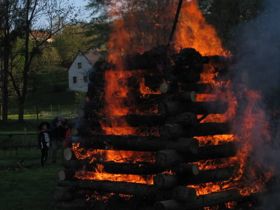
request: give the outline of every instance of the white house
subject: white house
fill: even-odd
[[[100,54],[97,51],[91,50],[85,54],[81,52],[79,52],[73,62],[68,71],[68,77],[69,89],[73,91],[86,92],[87,92],[88,88],[89,78],[89,73],[92,69],[94,72],[94,65],[99,58],[100,58]]]

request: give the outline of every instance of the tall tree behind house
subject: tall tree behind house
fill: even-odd
[[[54,0],[23,0],[22,2],[23,16],[23,43],[21,51],[18,55],[23,57],[23,64],[21,69],[17,69],[10,72],[10,76],[12,84],[17,96],[18,106],[18,119],[23,122],[24,118],[24,115],[26,98],[28,93],[29,81],[32,68],[32,63],[35,57],[41,54],[48,44],[48,40],[54,36],[57,33],[62,30],[66,23],[75,20],[75,13],[73,8],[71,5],[67,4],[67,0],[58,1]],[[42,34],[45,36],[36,37],[32,32],[36,29],[39,19],[40,21],[43,17],[45,20],[44,26],[42,28],[45,33]]]
[[[1,76],[2,110],[1,114],[2,116],[2,120],[5,121],[8,119],[8,102],[9,98],[8,79],[10,64],[11,51],[12,47],[16,40],[21,34],[22,23],[21,14],[20,2],[16,0],[2,0],[0,3],[0,18],[1,22],[0,27],[0,38],[1,58],[0,56],[1,62]]]

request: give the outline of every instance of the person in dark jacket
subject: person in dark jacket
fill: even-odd
[[[52,137],[51,154],[51,159],[52,163],[56,163],[57,159],[57,155],[58,151],[62,149],[62,144],[64,140],[65,133],[65,129],[63,125],[64,119],[60,117],[57,117],[53,120],[52,125]]]
[[[50,140],[49,127],[50,127],[48,123],[46,122],[44,122],[40,124],[39,128],[40,132],[39,131],[38,139],[39,147],[41,151],[41,165],[43,168],[46,162],[48,157],[48,153],[50,146]]]

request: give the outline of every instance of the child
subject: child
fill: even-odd
[[[48,156],[48,152],[50,145],[50,140],[49,127],[49,123],[45,122],[44,122],[40,124],[39,128],[40,132],[38,138],[39,147],[41,151],[41,165],[43,168],[47,160]]]
[[[71,146],[72,134],[72,127],[68,120],[65,120],[63,124],[64,126],[65,133],[64,134],[64,140],[63,144],[64,148],[66,148],[70,146]]]

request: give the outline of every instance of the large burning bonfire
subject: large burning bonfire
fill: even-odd
[[[109,209],[128,209],[137,205],[142,209],[154,206],[158,209],[236,209],[241,205],[249,207],[253,203],[251,198],[265,190],[265,186],[273,174],[273,168],[262,172],[261,165],[252,158],[255,144],[255,131],[262,135],[260,145],[270,140],[269,127],[263,111],[257,106],[262,97],[256,92],[245,87],[241,80],[236,92],[229,75],[229,67],[232,62],[231,53],[224,48],[213,27],[206,22],[195,0],[191,1],[184,1],[179,18],[174,40],[170,48],[150,44],[151,50],[145,43],[154,41],[142,41],[151,37],[145,34],[139,40],[139,34],[135,35],[135,31],[131,31],[131,23],[126,23],[122,18],[121,12],[126,7],[126,15],[137,25],[136,19],[127,8],[129,3],[111,5],[107,12],[114,18],[113,28],[108,44],[108,57],[106,62],[100,62],[96,65],[97,71],[91,79],[101,85],[90,85],[84,117],[87,123],[87,129],[79,141],[70,148],[65,150],[66,167],[71,169],[60,172],[61,186],[74,187],[80,191],[75,193],[86,197],[83,204],[88,207],[107,203]],[[116,196],[118,201],[124,201],[128,204],[120,207],[114,203]],[[147,202],[145,206],[140,200]]]

